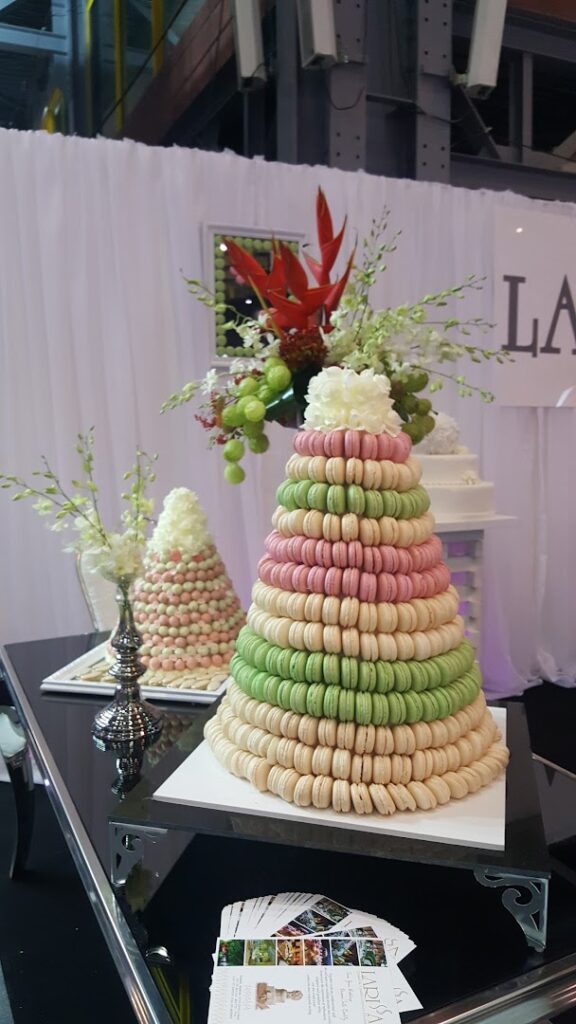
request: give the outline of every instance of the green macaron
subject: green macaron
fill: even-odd
[[[339,699],[341,693],[343,692],[340,687],[332,685],[326,687],[324,696],[323,709],[324,716],[328,718],[332,718],[336,719],[338,717]]]
[[[306,702],[306,712],[316,718],[322,717],[324,710],[324,699],[326,688],[325,684],[320,683],[316,684],[312,684],[307,687]]]
[[[355,694],[355,719],[358,724],[363,725],[369,725],[372,719],[372,697],[370,693],[358,691]]]
[[[360,515],[364,514],[365,508],[365,492],[359,485],[351,484],[346,487],[346,504],[348,512]]]
[[[376,692],[371,694],[372,700],[372,722],[375,726],[388,724],[389,718],[389,708],[387,696],[382,693]]]
[[[346,491],[344,485],[332,485],[328,487],[327,504],[327,511],[332,514],[343,515],[346,511]]]
[[[323,482],[314,482],[308,492],[308,508],[326,512],[328,495],[329,485]]]
[[[351,722],[355,720],[355,698],[357,695],[352,691],[340,689],[339,694],[337,716],[340,721],[345,722]]]

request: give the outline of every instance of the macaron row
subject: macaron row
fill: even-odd
[[[271,766],[263,759],[235,747],[222,733],[217,719],[213,717],[207,725],[205,735],[215,755],[227,770],[238,777],[245,778],[260,791],[270,791],[284,800],[303,807],[313,806],[319,809],[331,808],[339,813],[378,814],[383,816],[406,810],[430,810],[453,799],[462,798],[488,784],[502,772],[506,755],[505,748],[495,743],[482,759],[454,772],[446,772],[444,776],[432,776],[425,782],[412,781],[407,784],[350,783],[346,780],[323,776],[301,775],[293,769]]]
[[[242,609],[236,604],[217,614],[212,611],[201,613],[189,613],[185,607],[180,607],[177,614],[154,616],[136,612],[137,618],[143,637],[147,641],[150,637],[154,638],[153,642],[161,643],[168,637],[180,637],[197,636],[212,632],[229,632],[234,629],[238,630],[245,620],[245,615]]]
[[[365,546],[391,545],[406,548],[421,544],[432,536],[434,528],[434,518],[429,511],[414,519],[400,520],[386,515],[378,519],[360,516],[350,512],[340,515],[313,510],[297,509],[289,511],[278,505],[272,516],[272,526],[284,537],[302,536],[318,540],[323,539],[332,542],[343,541],[347,542],[359,540]]]
[[[418,460],[411,457],[404,464],[386,460],[378,461],[370,459],[365,461],[355,458],[327,458],[323,456],[302,456],[294,453],[287,462],[285,469],[287,478],[297,481],[309,480],[320,483],[339,484],[359,484],[366,490],[385,490],[392,489],[402,492],[407,491],[419,483],[422,473],[421,466]]]
[[[464,621],[459,615],[446,624],[423,631],[384,633],[362,633],[354,627],[347,628],[315,622],[304,622],[273,616],[251,605],[247,615],[247,622],[255,632],[277,646],[303,651],[333,653],[372,662],[381,661],[411,660],[424,661],[431,657],[453,650],[461,641],[464,635]]]
[[[278,764],[286,768],[293,768],[301,775],[321,775],[347,779],[352,782],[401,783],[406,784],[412,780],[421,781],[432,775],[442,775],[447,771],[453,771],[480,758],[500,737],[492,716],[487,712],[480,726],[457,740],[442,747],[417,750],[411,755],[394,753],[390,755],[357,754],[346,748],[307,745],[296,739],[275,736],[237,718],[228,704],[222,704],[218,711],[218,719],[223,733],[235,746],[266,759],[270,765]]]
[[[149,572],[169,572],[175,574],[185,573],[189,571],[194,571],[210,569],[217,565],[222,567],[222,562],[214,545],[212,543],[193,555],[175,548],[166,558],[162,558],[155,552],[148,554],[146,560]]]
[[[301,455],[324,455],[329,458],[335,457],[381,460],[389,459],[399,463],[405,462],[411,452],[412,442],[406,434],[401,432],[395,437],[385,433],[377,435],[358,430],[340,429],[324,433],[316,430],[306,430],[296,433],[294,441],[294,450]]]
[[[408,574],[412,572],[431,568],[441,561],[443,556],[443,548],[440,538],[434,535],[422,543],[406,548],[397,548],[391,545],[368,546],[362,544],[359,540],[330,542],[301,536],[285,538],[276,531],[272,531],[265,540],[265,547],[268,554],[275,562],[290,562],[312,566],[347,568],[357,568],[370,573],[390,572]]]
[[[234,594],[228,593],[222,597],[209,599],[205,601],[192,599],[179,594],[153,595],[148,596],[140,594],[134,601],[134,611],[136,621],[142,623],[153,621],[163,625],[187,625],[191,622],[209,622],[220,619],[228,614],[237,610],[239,606],[238,600]],[[179,621],[171,622],[172,617]],[[159,621],[168,618],[167,622]]]
[[[359,725],[353,722],[339,722],[333,719],[315,718],[307,714],[302,715],[260,702],[249,697],[235,684],[231,682],[222,705],[229,706],[235,715],[244,722],[275,736],[299,741],[312,749],[318,746],[345,749],[357,754],[391,755],[395,753],[412,755],[417,750],[444,747],[449,743],[453,744],[481,725],[487,712],[485,697],[481,690],[473,702],[453,715],[441,720],[389,726]]]
[[[329,685],[340,685],[346,688],[386,693],[393,689],[401,693],[411,689],[418,692],[453,682],[472,668],[475,663],[475,652],[469,641],[463,641],[452,650],[422,662],[413,660],[397,661],[360,661],[354,658],[320,652],[307,652],[274,646],[245,625],[239,633],[236,643],[237,657],[259,671],[297,682],[324,682]]]
[[[425,631],[452,621],[457,614],[460,600],[456,590],[452,585],[443,593],[430,598],[419,598],[409,602],[385,602],[375,603],[361,602],[358,598],[329,596],[286,591],[256,580],[252,590],[252,601],[257,608],[275,616],[286,617],[295,621],[321,622],[326,625],[338,625],[344,628],[357,628],[359,632],[382,633]]]
[[[224,651],[218,650],[214,651],[214,645],[202,645],[192,649],[193,653],[178,649],[172,651],[168,649],[160,656],[141,655],[141,659],[144,665],[152,672],[158,671],[167,672],[189,672],[195,669],[214,667],[221,667],[229,663],[233,652],[231,644]],[[143,679],[145,685],[147,680]]]
[[[400,693],[394,691],[384,694],[345,689],[339,686],[328,686],[322,683],[297,683],[261,673],[247,665],[239,666],[234,656],[232,670],[234,681],[250,697],[298,713],[367,725],[403,724],[404,722],[433,721],[453,714],[474,700],[481,688],[479,673],[473,669],[452,683],[419,693],[415,691]]]
[[[285,480],[277,489],[276,496],[278,503],[289,511],[299,509],[314,510],[340,516],[349,513],[374,519],[388,516],[401,520],[413,519],[420,516],[430,508],[430,498],[425,489],[419,485],[402,493],[395,490],[365,490],[357,484],[346,485],[322,483],[316,483],[310,480],[298,481]]]
[[[418,598],[429,598],[446,591],[450,584],[450,571],[444,563],[437,563],[433,568],[407,574],[382,572],[376,573],[362,572],[356,568],[341,569],[337,567],[309,566],[300,564],[277,562],[265,555],[258,564],[257,573],[261,582],[283,590],[307,594],[311,593],[337,597],[353,597],[365,602],[406,602]]]

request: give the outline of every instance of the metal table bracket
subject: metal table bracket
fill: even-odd
[[[141,826],[127,826],[111,823],[109,826],[110,832],[111,864],[111,876],[112,884],[116,887],[121,887],[125,885],[129,875],[136,865],[143,864],[145,853],[145,842],[155,843],[167,836],[167,829]]]
[[[540,953],[545,949],[547,937],[549,879],[542,877],[533,877],[502,872],[497,869],[479,868],[474,871],[474,876],[481,886],[492,888],[504,888],[501,899],[503,905],[513,916],[522,930],[529,946]],[[524,894],[519,890],[525,890]]]

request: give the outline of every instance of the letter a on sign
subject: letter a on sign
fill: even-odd
[[[556,213],[544,213],[528,208],[511,209],[504,206],[495,212],[493,274],[494,290],[494,321],[497,325],[489,344],[507,351],[513,360],[492,365],[492,378],[485,384],[495,392],[497,404],[512,406],[557,406],[563,403],[567,390],[576,384],[576,226],[573,217]]]

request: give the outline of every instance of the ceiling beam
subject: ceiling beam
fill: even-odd
[[[67,36],[46,31],[42,31],[3,24],[0,20],[0,52],[13,52],[27,54],[43,53],[65,56],[69,53],[69,41]]]

